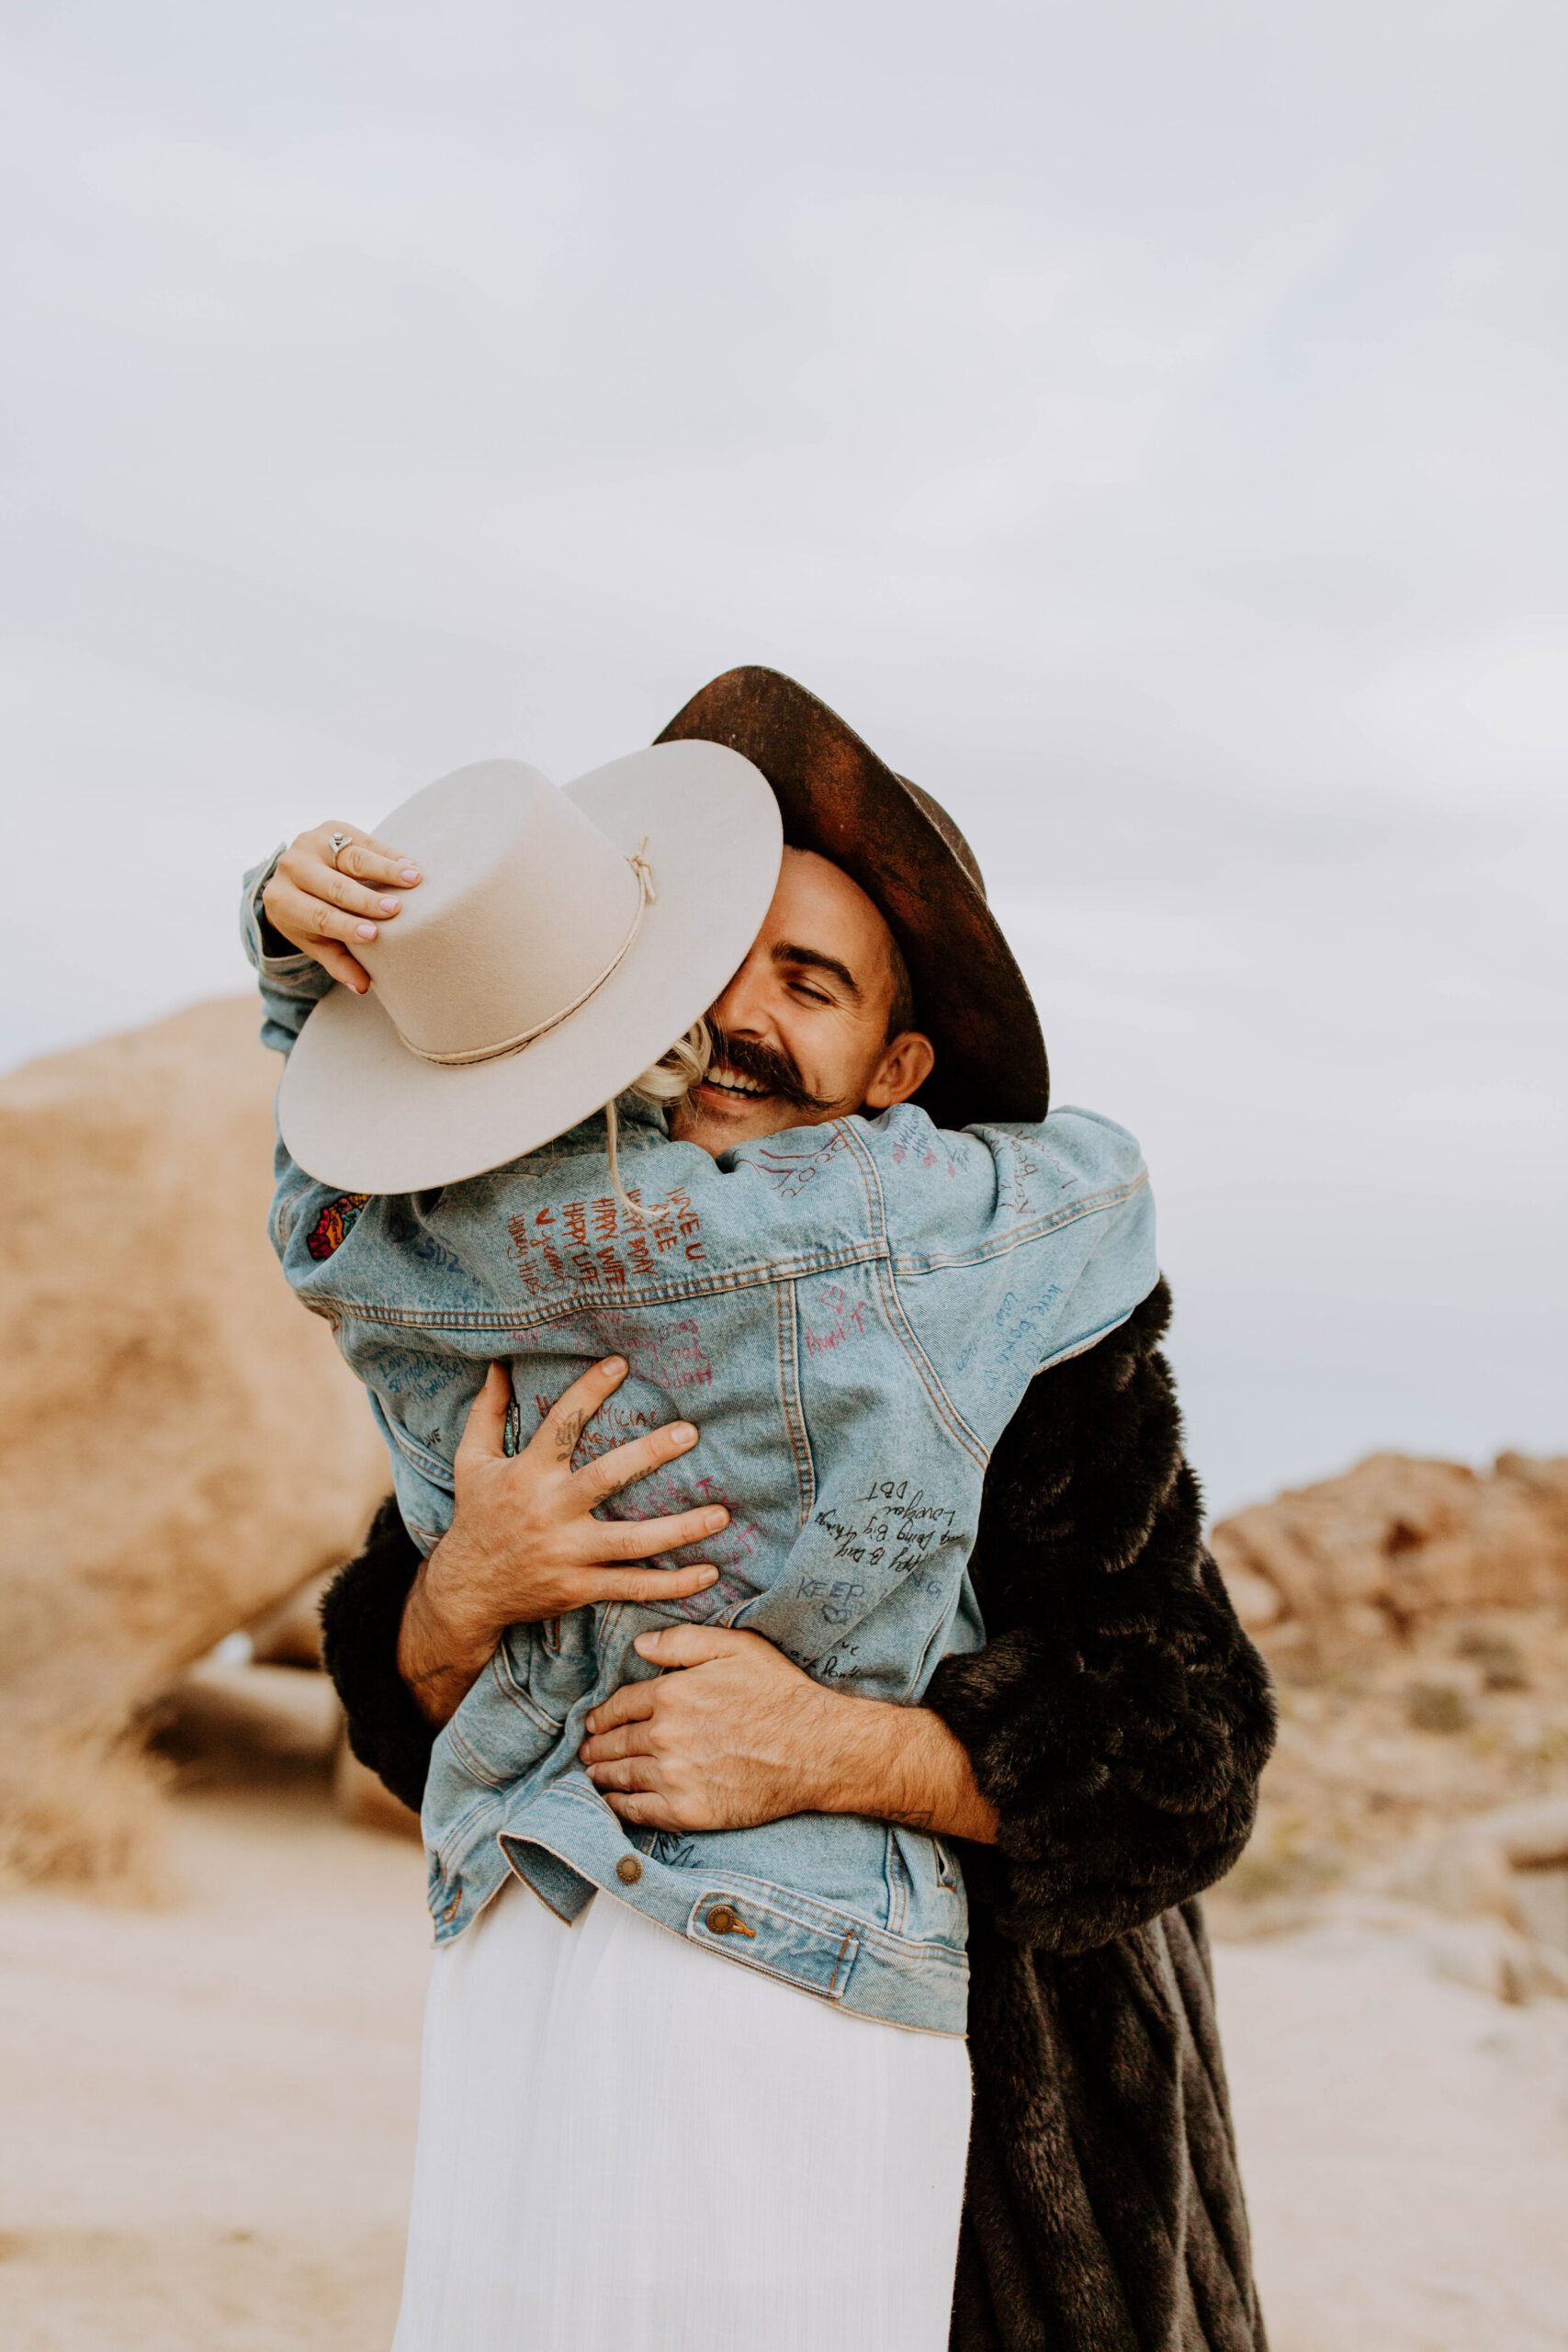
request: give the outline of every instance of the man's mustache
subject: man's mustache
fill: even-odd
[[[714,1046],[709,1069],[724,1066],[801,1110],[820,1111],[833,1107],[829,1101],[814,1096],[806,1087],[798,1065],[788,1052],[757,1040],[727,1035],[709,1017],[708,1025]]]

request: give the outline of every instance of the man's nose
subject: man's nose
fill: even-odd
[[[760,1037],[765,1035],[769,1026],[765,993],[765,975],[756,974],[749,962],[736,974],[711,1008],[711,1018],[725,1033]]]

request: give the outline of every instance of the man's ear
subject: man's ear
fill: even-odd
[[[936,1057],[931,1042],[923,1033],[908,1029],[891,1041],[864,1094],[865,1106],[874,1112],[907,1101],[919,1090],[934,1067]]]

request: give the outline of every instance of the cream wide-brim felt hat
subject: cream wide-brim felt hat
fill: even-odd
[[[322,1183],[367,1195],[421,1192],[484,1173],[550,1141],[614,1100],[705,1013],[742,962],[761,928],[779,877],[783,848],[780,811],[771,786],[750,761],[720,745],[694,740],[636,752],[559,788],[521,761],[481,762],[432,784],[390,812],[374,831],[420,866],[423,878],[373,943],[353,944],[373,984],[363,997],[338,984],[310,1012],[290,1056],[277,1096],[280,1134],[296,1164]]]

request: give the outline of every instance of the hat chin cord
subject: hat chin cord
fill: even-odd
[[[627,1090],[651,1103],[671,1107],[683,1100],[705,1075],[713,1057],[712,1037],[705,1019],[700,1017],[654,1066],[644,1071]],[[626,1215],[643,1223],[660,1222],[675,1213],[668,1202],[654,1209],[645,1209],[626,1193],[620,1172],[617,1146],[618,1120],[615,1100],[604,1104],[607,1153],[613,1193]]]

